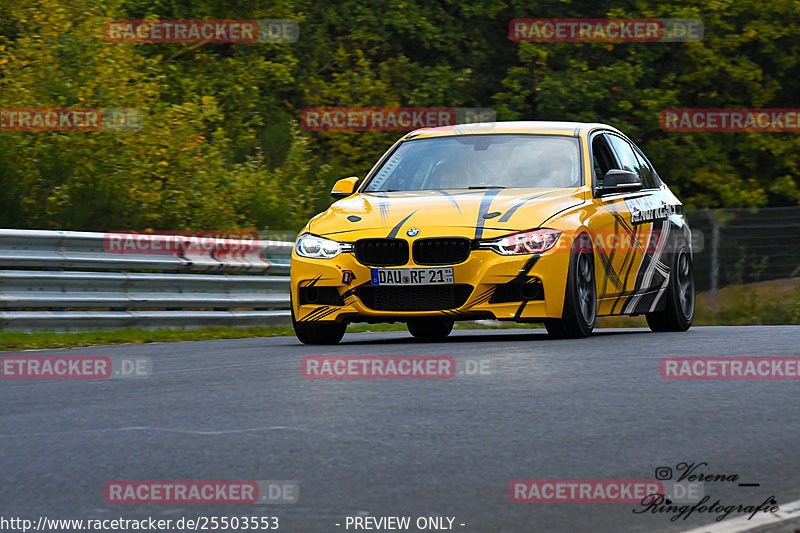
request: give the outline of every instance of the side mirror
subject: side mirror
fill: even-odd
[[[601,196],[607,194],[631,192],[642,188],[642,183],[640,178],[637,173],[631,171],[616,169],[612,169],[607,172],[603,178],[603,184],[599,191]]]
[[[353,176],[338,180],[333,187],[330,194],[333,198],[338,199],[344,198],[354,193],[356,184],[359,179],[358,177]]]

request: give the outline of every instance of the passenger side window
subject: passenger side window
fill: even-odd
[[[638,164],[635,154],[631,146],[623,138],[613,135],[609,135],[608,140],[613,147],[621,167],[621,169],[636,172]]]
[[[602,181],[605,174],[610,170],[616,166],[611,150],[605,139],[605,135],[600,134],[595,136],[592,142],[592,158],[593,168],[595,173],[597,186],[598,188],[602,187]]]
[[[615,135],[608,135],[608,138],[616,153],[622,169],[638,173],[644,188],[651,188],[655,187],[655,181],[652,169],[643,158],[638,155],[630,143],[624,139]]]
[[[659,186],[655,171],[648,161],[640,151],[636,148],[635,153],[639,166],[640,171],[639,174],[642,180],[644,188],[656,188]]]

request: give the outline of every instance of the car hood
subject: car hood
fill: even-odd
[[[345,241],[353,241],[360,238],[405,236],[409,230],[417,229],[419,237],[460,236],[471,238],[492,238],[514,232],[538,227],[555,214],[583,202],[585,193],[579,188],[559,189],[490,189],[359,193],[334,203],[329,209],[313,218],[307,228],[309,232]]]

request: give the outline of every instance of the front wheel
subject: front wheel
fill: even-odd
[[[583,238],[571,255],[562,319],[549,319],[545,321],[545,327],[551,336],[557,338],[584,338],[590,335],[595,325],[597,310],[597,302],[593,255],[591,249]]]
[[[409,320],[407,324],[408,329],[411,335],[415,337],[424,340],[435,341],[442,340],[450,334],[454,325],[454,320],[430,319],[418,319],[416,320]]]
[[[692,259],[688,246],[683,242],[675,256],[674,263],[671,270],[669,283],[666,292],[665,310],[645,314],[647,322],[651,330],[657,332],[680,332],[688,330],[691,326],[693,321],[695,298],[695,290]]]

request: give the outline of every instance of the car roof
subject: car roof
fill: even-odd
[[[511,133],[534,134],[550,134],[574,136],[578,136],[583,132],[588,132],[595,129],[605,129],[621,133],[614,127],[600,123],[589,123],[558,121],[510,121],[506,122],[488,122],[464,124],[431,128],[424,128],[413,131],[404,136],[403,140],[415,138],[438,137],[477,134],[507,134]]]

